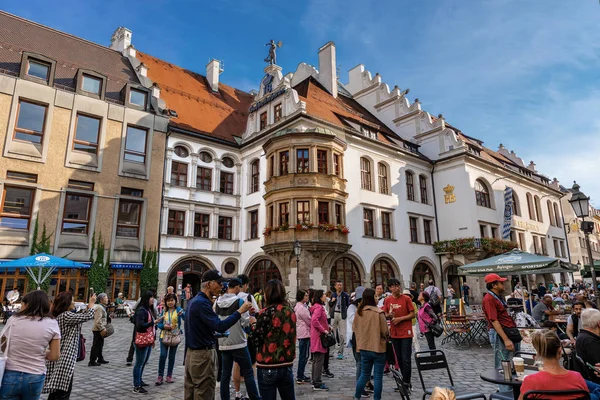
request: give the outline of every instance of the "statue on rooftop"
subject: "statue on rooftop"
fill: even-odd
[[[264,59],[264,61],[272,65],[276,64],[276,51],[277,47],[281,48],[282,46],[282,42],[280,41],[276,43],[274,40],[269,40],[271,41],[264,46],[270,46],[269,50],[269,54],[268,57]]]

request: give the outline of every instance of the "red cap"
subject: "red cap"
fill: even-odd
[[[497,281],[503,282],[507,280],[509,278],[504,278],[500,277],[498,274],[487,274],[484,279],[486,283],[489,283]]]

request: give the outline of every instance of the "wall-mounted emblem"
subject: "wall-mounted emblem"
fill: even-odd
[[[453,203],[457,200],[456,199],[454,192],[455,187],[449,184],[447,186],[443,188],[443,189],[445,193],[444,197],[445,201],[446,204]]]
[[[266,74],[263,78],[262,82],[263,88],[263,94],[266,94],[272,92],[272,83],[274,78],[273,75],[269,74]]]

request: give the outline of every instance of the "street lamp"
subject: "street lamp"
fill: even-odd
[[[586,222],[585,219],[589,214],[589,203],[590,197],[585,196],[585,194],[580,191],[580,187],[575,181],[572,190],[572,195],[569,201],[577,217],[582,219],[581,228],[583,231],[585,236],[589,262],[590,264],[592,279],[592,293],[594,294],[596,303],[598,306],[598,298],[596,295],[597,288],[596,273],[594,266],[594,262],[592,254],[589,236],[593,231],[594,227],[593,222]]]
[[[299,290],[299,277],[300,273],[299,268],[299,262],[302,249],[302,247],[299,241],[297,240],[296,240],[293,248],[295,257],[296,257],[297,277],[296,282],[297,280],[297,290]]]

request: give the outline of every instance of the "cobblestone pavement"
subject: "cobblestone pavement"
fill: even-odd
[[[174,374],[174,383],[154,386],[157,374],[159,350],[158,346],[153,350],[144,373],[144,381],[150,384],[147,396],[132,393],[132,366],[126,366],[126,359],[133,326],[126,318],[113,319],[116,333],[105,341],[104,356],[110,363],[97,367],[87,367],[92,341],[91,322],[85,323],[82,331],[86,339],[88,360],[77,363],[71,400],[101,399],[105,400],[139,398],[159,400],[183,399],[183,345],[179,345]],[[484,382],[478,377],[484,369],[489,369],[493,362],[492,352],[489,346],[480,348],[476,345],[466,349],[457,349],[451,344],[440,347],[441,340],[437,339],[438,347],[445,351],[449,361],[451,372],[457,387],[481,392],[487,395],[496,391],[495,386]],[[353,399],[355,383],[355,365],[351,354],[348,350],[344,360],[330,359],[330,370],[336,377],[332,379],[324,378],[324,382],[331,388],[330,392],[313,392],[311,384],[296,385],[296,398],[301,399]],[[385,375],[384,383],[383,399],[399,399],[399,394],[394,392],[395,384],[391,376]],[[423,394],[417,371],[413,361],[412,383],[414,390],[411,399],[421,399]],[[443,385],[442,374],[424,373],[425,381],[431,384]],[[420,341],[421,349],[426,349],[426,343],[423,337]],[[310,363],[306,370],[310,374]],[[242,391],[245,391],[242,383]]]

